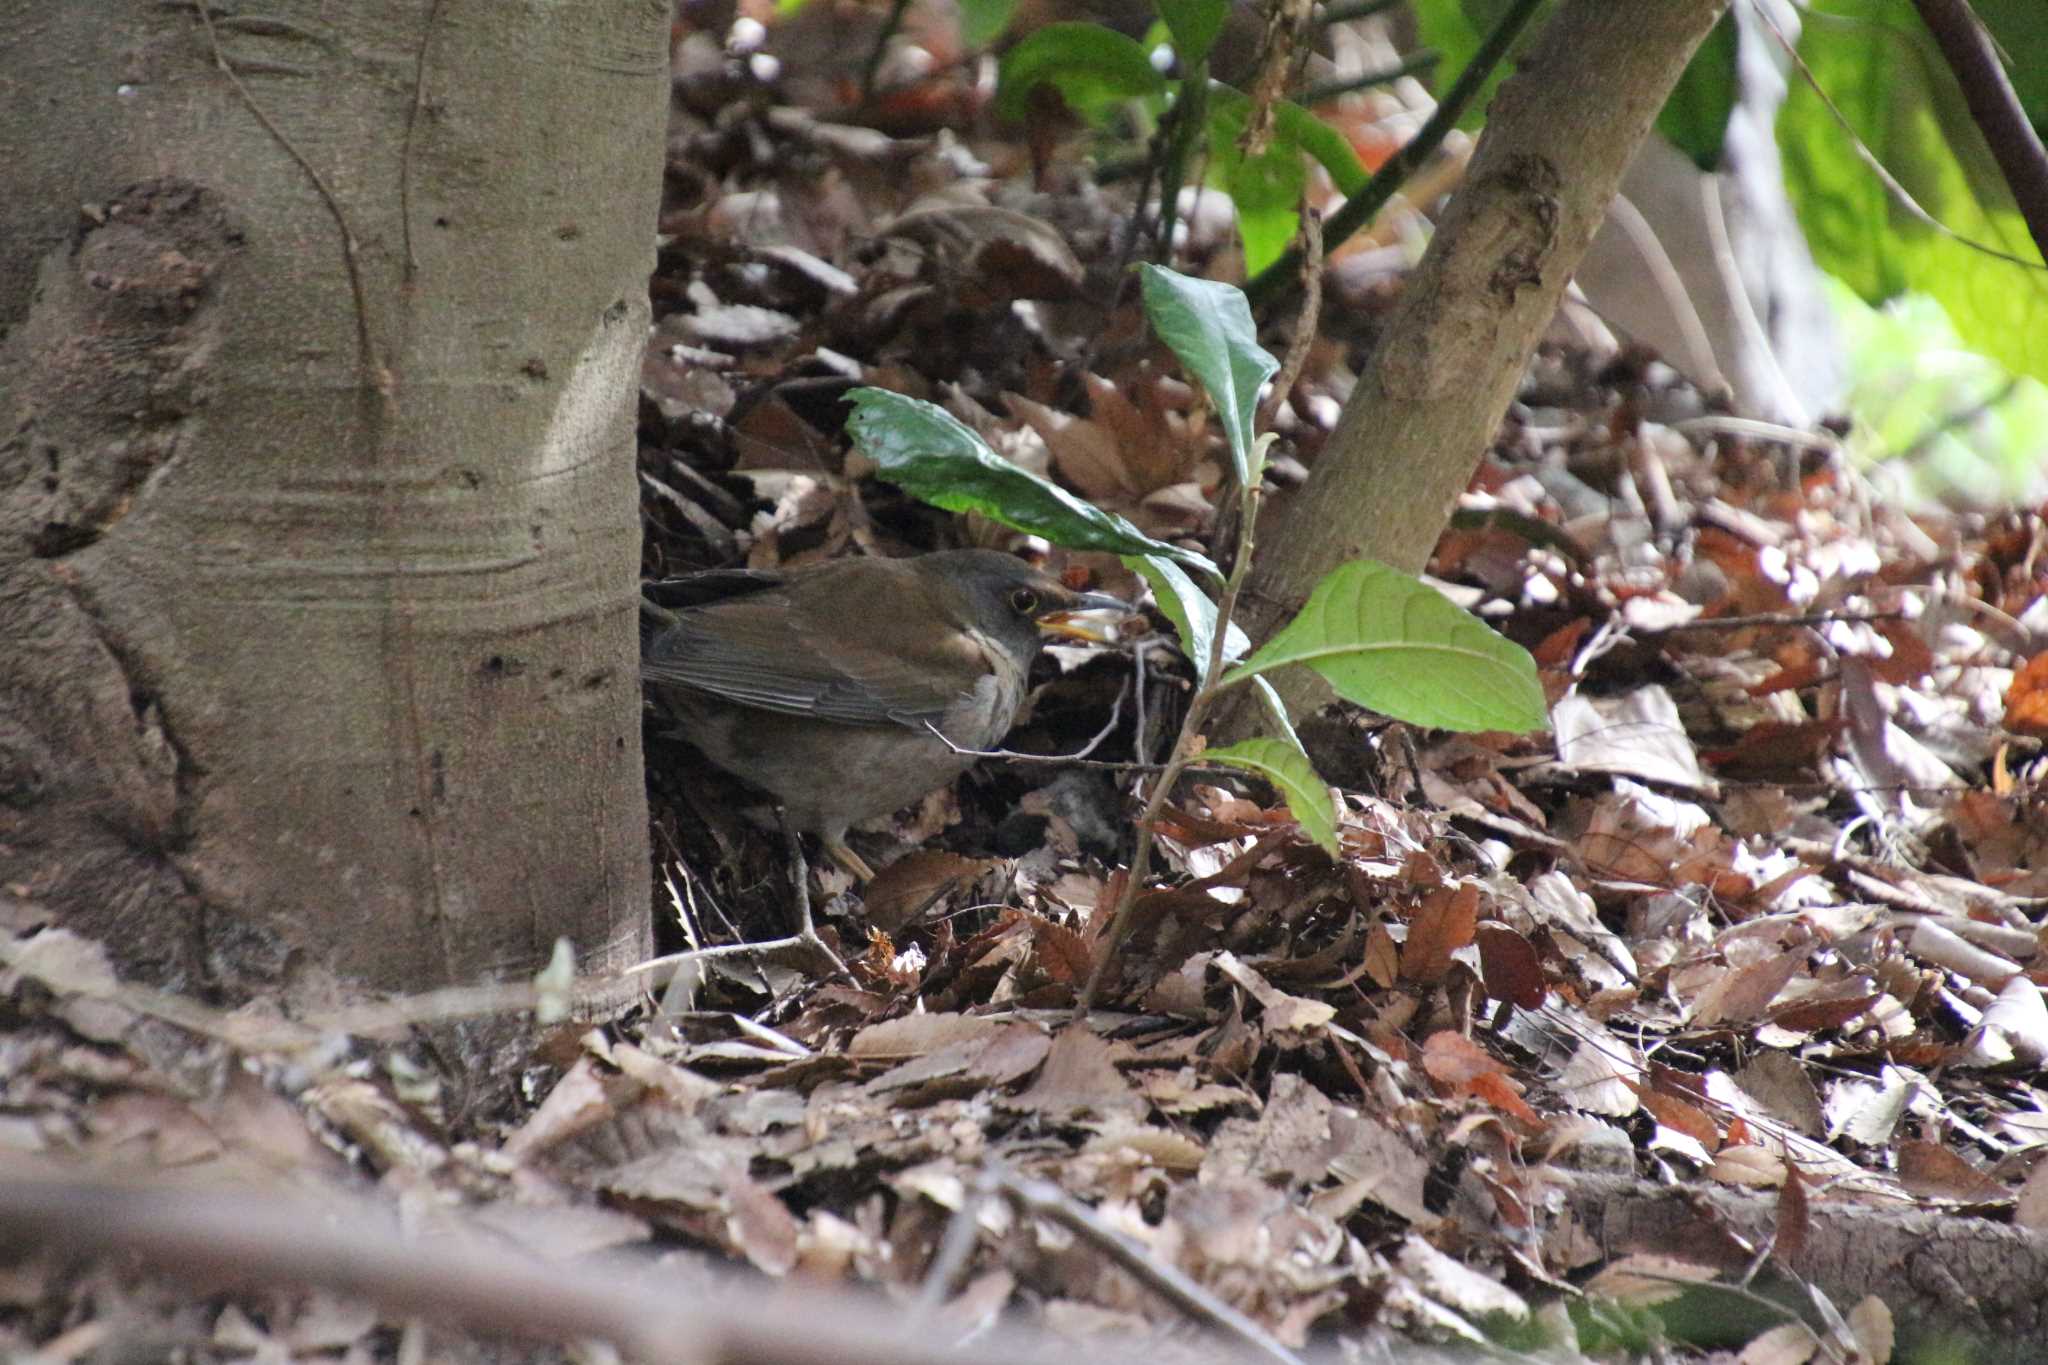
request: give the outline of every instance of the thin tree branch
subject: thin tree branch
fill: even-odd
[[[1970,112],[1989,145],[2039,251],[2048,258],[2048,151],[2027,117],[1986,30],[1966,0],[1914,0],[1917,10],[1957,79]]]

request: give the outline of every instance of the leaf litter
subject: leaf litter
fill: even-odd
[[[1114,997],[1084,1024],[1070,1016],[1124,871],[1029,775],[997,771],[891,829],[933,844],[827,906],[855,979],[833,981],[771,962],[707,973],[686,1005],[549,1029],[508,1115],[456,1115],[397,1045],[181,1007],[113,979],[98,951],[2,896],[0,1146],[17,1155],[343,1194],[379,1182],[549,1258],[694,1247],[771,1276],[941,1294],[954,1332],[1018,1312],[1057,1334],[1173,1336],[1192,1311],[1179,1283],[1289,1348],[1401,1335],[1478,1343],[1498,1320],[1528,1319],[1567,1277],[1619,1301],[1667,1297],[1719,1267],[1592,1246],[1569,1194],[1575,1174],[1621,1169],[1648,1184],[1774,1190],[1788,1246],[1830,1205],[1945,1211],[2048,1227],[2043,920],[2048,918],[2048,530],[2037,511],[1969,519],[1884,505],[1823,441],[1784,447],[1713,424],[1708,402],[1665,367],[1596,351],[1541,358],[1465,501],[1481,525],[1445,533],[1430,573],[1538,657],[1555,739],[1418,733],[1353,713],[1319,746],[1341,788],[1333,859],[1258,787],[1192,784],[1157,831],[1170,870],[1148,889]],[[1000,539],[971,518],[958,527],[860,476],[839,435],[845,391],[863,384],[938,399],[1000,451],[1157,535],[1207,550],[1224,450],[1114,273],[1130,254],[1125,204],[1045,163],[1034,173],[999,129],[957,139],[958,75],[900,89],[883,128],[844,123],[829,103],[724,105],[732,67],[685,30],[639,428],[648,574]],[[0,1342],[26,1349],[100,1316],[146,1314],[218,1359],[362,1356],[404,1323],[323,1297],[183,1304],[147,1279],[42,1259],[0,1282]],[[777,852],[722,799],[665,789],[653,749],[656,858],[691,891],[692,945],[780,934]],[[1126,662],[1097,658],[1041,682],[1017,745],[1052,754],[1101,721]],[[1359,346],[1328,339],[1277,419],[1300,460],[1312,460],[1363,362]],[[1155,760],[1191,674],[1153,635],[1140,710],[1113,756]],[[1055,563],[1131,594],[1140,586],[1109,556],[1052,553]],[[837,88],[801,59],[805,20],[789,27],[791,88]],[[1882,1302],[1845,1310],[1866,1343],[1889,1331]],[[1094,823],[1127,824],[1115,784]]]

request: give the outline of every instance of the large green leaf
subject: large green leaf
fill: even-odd
[[[1243,292],[1232,285],[1198,279],[1147,263],[1141,267],[1142,293],[1147,316],[1153,330],[1204,388],[1223,426],[1233,459],[1233,470],[1240,488],[1251,487],[1258,477],[1259,451],[1252,432],[1260,386],[1279,369],[1279,362],[1258,344],[1256,328]]]
[[[1272,669],[1299,663],[1315,669],[1345,699],[1417,725],[1456,730],[1499,730],[1519,733],[1548,727],[1547,705],[1532,657],[1425,583],[1382,564],[1361,560],[1338,566],[1317,585],[1300,613],[1222,681],[1226,687]]]
[[[1001,61],[995,108],[1004,118],[1022,119],[1031,90],[1044,83],[1055,87],[1072,110],[1092,124],[1100,125],[1118,104],[1128,99],[1164,95],[1167,81],[1152,65],[1145,49],[1133,39],[1098,24],[1071,22],[1045,25],[1018,43]]]
[[[2048,380],[2048,275],[1977,251],[1910,215],[1862,159],[1819,95],[1797,73],[1777,125],[1788,190],[1817,263],[1874,304],[1917,290],[1938,299],[1965,343],[2019,373]],[[2034,263],[2042,260],[1952,77],[1908,0],[1826,0],[1807,12],[1799,49],[1818,82],[1866,145],[1923,209],[1956,233]]]
[[[1194,665],[1198,676],[1205,681],[1213,646],[1217,606],[1177,562],[1158,555],[1124,556],[1123,563],[1146,579],[1162,612],[1168,616],[1179,636],[1184,654]],[[1224,663],[1235,662],[1250,651],[1249,637],[1233,623],[1226,632]]]
[[[847,425],[856,447],[878,466],[879,476],[923,501],[951,511],[972,511],[1064,546],[1119,554],[1169,557],[1216,576],[1215,566],[1200,554],[1151,538],[1121,517],[1098,508],[997,455],[977,434],[935,404],[885,390],[865,387],[847,393],[856,410]]]
[[[1291,813],[1311,839],[1333,857],[1338,856],[1337,813],[1329,789],[1298,744],[1276,738],[1254,738],[1220,749],[1205,750],[1200,757],[1201,762],[1221,764],[1255,772],[1267,778],[1283,795]]]

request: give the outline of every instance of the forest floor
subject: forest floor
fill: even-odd
[[[209,1293],[193,1295],[145,1257],[0,1263],[0,1346],[26,1360],[112,1359],[116,1346],[194,1361],[490,1355],[432,1310],[574,1342],[579,1358],[659,1338],[622,1321],[609,1333],[506,1274],[463,1300],[445,1277],[508,1250],[558,1266],[565,1297],[593,1263],[626,1286],[702,1289],[782,1345],[726,1358],[917,1359],[1005,1322],[1071,1340],[1064,1358],[1396,1358],[1420,1341],[1483,1358],[2024,1359],[2039,1336],[2047,1135],[2048,527],[2038,512],[1953,511],[1878,494],[1838,433],[1745,422],[1655,358],[1563,322],[1539,354],[1429,569],[1436,584],[1534,655],[1552,704],[1552,734],[1440,735],[1341,710],[1304,734],[1341,798],[1340,857],[1329,857],[1257,786],[1188,783],[1157,829],[1164,854],[1110,988],[1084,1024],[1072,1017],[1128,861],[1140,768],[1163,760],[1192,678],[1156,611],[1102,649],[1051,651],[1014,751],[1089,755],[1105,767],[998,761],[854,842],[884,870],[869,887],[815,867],[820,926],[852,970],[840,978],[800,951],[696,959],[629,1011],[545,1025],[510,1103],[478,1109],[416,1049],[362,1035],[285,1043],[282,1021],[213,1013],[111,981],[94,944],[46,933],[0,977],[0,1147],[259,1190]],[[1199,399],[1148,333],[1126,267],[1143,254],[1127,189],[1099,189],[1063,126],[999,127],[969,64],[948,63],[852,120],[865,42],[793,23],[751,55],[678,27],[676,106],[640,415],[647,576],[984,544],[1026,549],[1075,582],[1140,599],[1144,589],[1113,557],[1070,553],[920,505],[872,477],[843,437],[846,389],[871,384],[939,402],[1009,456],[1164,539],[1208,546],[1225,462]],[[726,780],[650,734],[659,931],[670,951],[776,938],[791,927],[786,852]],[[1412,258],[1413,214],[1332,262],[1324,329],[1280,412],[1268,535],[1286,535],[1287,497],[1326,439]],[[388,1264],[309,1292],[234,1289],[294,1247],[267,1243],[262,1210],[295,1204],[329,1231],[373,1206],[422,1239],[355,1227]],[[760,1282],[876,1290],[919,1344],[869,1348],[862,1320],[762,1309]],[[1178,268],[1232,278],[1228,208],[1202,197],[1184,223]],[[1360,147],[1414,126],[1413,95],[1351,97],[1337,120]],[[126,1206],[199,1261],[198,1204]]]

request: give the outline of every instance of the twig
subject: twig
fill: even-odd
[[[1972,250],[1995,259],[2036,271],[2048,269],[2048,265],[2018,257],[1972,239],[1943,223],[1917,201],[1868,146],[1815,77],[1812,71],[1764,5],[1752,3],[1752,8],[1848,139],[1857,155],[1879,180],[1893,200],[1922,224]],[[1816,13],[1808,13],[1809,23],[1826,16]]]
[[[1251,1319],[1214,1296],[1174,1266],[1165,1263],[1102,1222],[1096,1214],[1048,1182],[999,1173],[995,1176],[1002,1193],[1023,1213],[1051,1221],[1085,1238],[1114,1261],[1117,1265],[1191,1318],[1215,1331],[1237,1339],[1265,1359],[1287,1365],[1302,1365],[1301,1359]]]
[[[1983,134],[2039,252],[2048,257],[2048,152],[2028,117],[1983,24],[1965,0],[1914,0],[1915,6],[1957,80],[1972,117]]]
[[[1330,219],[1326,227],[1327,249],[1335,250],[1376,215],[1421,164],[1435,152],[1483,87],[1487,79],[1544,0],[1516,0],[1512,8],[1500,18],[1422,128],[1373,175]],[[1282,302],[1299,277],[1302,263],[1299,249],[1292,249],[1248,283],[1245,290],[1255,313]]]
[[[1300,92],[1295,102],[1310,107],[1338,98],[1346,94],[1391,83],[1403,77],[1432,69],[1442,61],[1442,55],[1435,48],[1423,47],[1405,56],[1395,66],[1309,87]]]
[[[898,30],[910,0],[892,0],[891,8],[864,65],[861,83],[862,100],[864,104],[873,100],[876,92],[876,81],[890,41]]]
[[[1085,1017],[1106,979],[1125,935],[1129,932],[1139,895],[1149,874],[1156,824],[1177,782],[1197,755],[1203,721],[1222,691],[1229,628],[1252,563],[1257,510],[1264,480],[1253,476],[1238,490],[1239,532],[1230,570],[1211,631],[1209,659],[1200,666],[1199,685],[1186,713],[1166,769],[1154,785],[1138,824],[1137,838],[1128,873],[1089,976],[1076,1006],[1076,1018]],[[1311,213],[1303,214],[1302,232],[1310,248],[1300,253],[1304,302],[1289,355],[1297,371],[1318,324],[1321,289],[1320,221]],[[1290,388],[1294,376],[1286,376]]]
[[[900,1310],[813,1284],[787,1291],[763,1289],[736,1276],[702,1297],[637,1274],[629,1261],[547,1262],[506,1248],[496,1234],[472,1230],[451,1212],[436,1218],[449,1235],[403,1236],[392,1210],[339,1196],[319,1201],[272,1191],[234,1194],[36,1177],[15,1161],[0,1184],[0,1245],[136,1257],[157,1271],[215,1290],[223,1283],[294,1289],[316,1286],[370,1301],[388,1314],[462,1323],[495,1335],[560,1342],[594,1339],[613,1343],[630,1359],[740,1365],[959,1365],[956,1343],[928,1332],[907,1333]],[[1063,1341],[1055,1346],[1000,1327],[976,1337],[973,1357],[979,1365],[1106,1365],[1125,1357]]]
[[[925,727],[956,755],[984,759],[994,759],[1027,764],[1078,764],[1097,749],[1115,729],[1119,722],[1124,698],[1130,693],[1131,683],[1127,678],[1113,706],[1110,720],[1081,750],[1066,755],[1046,755],[1028,754],[1001,749],[983,750],[960,746],[943,733],[933,721],[925,720]],[[1131,765],[1112,764],[1120,769]]]

